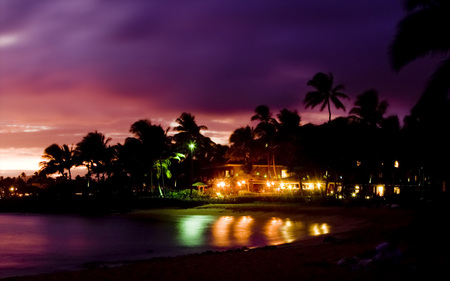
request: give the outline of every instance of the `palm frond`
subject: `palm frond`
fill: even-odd
[[[337,109],[341,109],[345,111],[346,111],[346,109],[343,103],[335,96],[332,96],[330,97],[331,101],[336,108]]]
[[[336,86],[332,89],[332,92],[337,93],[340,91],[341,91],[345,90],[345,86],[342,84],[340,84]],[[347,96],[344,94],[343,94],[343,95]],[[340,94],[342,94],[341,92]]]
[[[412,12],[408,15],[398,24],[396,36],[391,44],[389,52],[392,66],[397,71],[412,61],[418,58],[438,54],[447,53],[450,48],[450,36],[448,36],[448,31],[450,24],[450,7],[442,8],[434,6],[431,8],[426,8]]]
[[[440,107],[444,104],[448,98],[448,95],[450,91],[450,57],[442,61],[439,65],[435,72],[431,75],[430,79],[427,83],[426,88],[424,92],[415,106],[412,110],[413,115],[418,116],[422,115],[426,112],[431,112],[436,110],[436,106]]]
[[[318,105],[324,101],[324,97],[321,91],[312,91],[307,93],[304,100],[305,108],[311,107],[312,108],[316,107]]]

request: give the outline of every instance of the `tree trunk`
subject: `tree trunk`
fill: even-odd
[[[165,198],[165,193],[164,178],[164,174],[165,174],[163,170],[163,166],[162,164],[161,157],[159,157],[160,170],[161,174],[161,181],[162,191],[160,187],[160,193],[161,197]]]
[[[327,105],[328,105],[329,118],[329,122],[331,122],[331,109],[330,102],[329,100]]]

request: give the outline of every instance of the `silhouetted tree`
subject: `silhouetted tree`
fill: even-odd
[[[278,126],[276,138],[276,143],[278,143],[278,156],[282,159],[282,163],[292,168],[296,165],[294,164],[298,161],[294,158],[299,157],[299,149],[298,145],[300,140],[300,121],[301,119],[297,111],[291,111],[287,109],[283,109],[277,114],[278,122]]]
[[[341,91],[345,89],[342,84],[335,86],[333,84],[334,76],[330,73],[327,74],[320,72],[315,74],[313,78],[307,82],[307,85],[315,88],[315,91],[311,91],[307,93],[304,100],[305,108],[309,107],[313,108],[321,104],[320,110],[323,111],[327,107],[329,115],[329,122],[331,122],[331,103],[338,109],[343,109],[345,112],[345,107],[340,100],[341,98],[350,99],[347,95],[341,92]]]
[[[227,157],[232,161],[241,161],[243,164],[243,170],[249,178],[249,184],[248,186],[249,190],[253,190],[253,181],[252,177],[253,171],[253,166],[258,160],[262,159],[262,149],[261,145],[262,143],[257,140],[257,136],[254,129],[248,126],[236,129],[229,137],[230,147],[227,152]]]
[[[145,175],[149,173],[148,166],[148,161],[146,157],[142,151],[142,145],[141,141],[134,137],[130,137],[125,139],[124,145],[116,145],[115,147],[117,152],[118,158],[115,163],[118,175],[120,173],[125,177],[129,177],[130,183],[133,186],[137,187],[142,188],[145,181]]]
[[[184,112],[175,120],[178,125],[173,129],[178,132],[176,133],[173,138],[177,145],[185,151],[189,152],[189,143],[195,143],[196,147],[196,151],[206,149],[210,146],[211,140],[203,135],[200,131],[209,129],[204,125],[197,125],[195,120],[195,116],[189,113]]]
[[[141,159],[145,169],[150,175],[151,186],[153,186],[153,177],[154,163],[160,160],[167,151],[167,146],[166,133],[160,125],[152,125],[150,120],[144,119],[146,120],[140,120],[132,124],[132,125],[129,131],[135,135],[137,140],[139,140],[140,152],[143,156]]]
[[[268,171],[269,178],[271,178],[270,166],[272,162],[274,173],[275,178],[276,177],[275,160],[275,152],[277,148],[276,139],[277,130],[278,122],[273,118],[271,113],[269,107],[265,105],[260,105],[255,108],[255,115],[251,116],[251,121],[259,121],[259,122],[254,130],[257,136],[263,147],[265,147],[267,155]]]
[[[242,161],[244,164],[244,171],[249,174],[251,174],[253,165],[256,161],[260,159],[260,149],[259,144],[256,137],[256,134],[253,128],[247,126],[236,129],[230,136],[229,141],[231,145],[226,155],[233,161]]]
[[[383,122],[383,117],[389,105],[387,101],[379,101],[378,94],[376,90],[371,89],[360,94],[357,98],[355,102],[355,107],[350,110],[349,114],[352,114],[358,117],[364,123],[370,126],[376,126],[381,127]]]
[[[404,19],[400,21],[397,28],[397,32],[391,45],[390,54],[391,62],[395,70],[399,70],[416,59],[421,57],[447,54],[450,49],[450,2],[446,0],[406,0],[404,3],[405,8],[408,13]],[[438,101],[447,96],[450,86],[450,58],[446,57],[438,67],[432,76],[425,91],[426,99],[430,98]]]
[[[44,153],[42,157],[47,160],[40,163],[41,168],[41,172],[48,174],[52,174],[58,172],[64,177],[66,177],[64,172],[67,168],[68,172],[68,176],[71,180],[71,169],[75,163],[75,151],[72,147],[70,148],[65,144],[61,146],[53,144],[44,149]]]
[[[194,115],[184,112],[175,121],[179,124],[173,129],[178,132],[173,137],[174,143],[175,141],[176,150],[190,156],[190,164],[184,161],[186,165],[190,165],[191,173],[191,179],[189,184],[192,193],[192,182],[194,179],[194,157],[198,165],[203,165],[208,162],[214,145],[210,138],[204,136],[200,131],[209,129],[204,125],[197,125]]]
[[[106,138],[105,135],[99,132],[95,131],[87,134],[77,145],[76,149],[79,159],[79,161],[87,167],[88,171],[88,178],[93,172],[97,174],[97,181],[101,180],[100,179],[100,173],[104,173],[104,167],[108,153],[108,144],[111,140],[111,138]]]

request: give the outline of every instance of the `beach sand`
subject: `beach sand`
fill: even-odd
[[[285,245],[271,246],[254,249],[236,249],[220,252],[208,252],[175,257],[158,258],[107,268],[98,268],[67,272],[62,272],[32,276],[6,278],[3,280],[25,280],[30,281],[51,280],[80,281],[101,280],[224,280],[285,280],[289,279],[310,280],[415,280],[419,277],[433,279],[433,275],[438,276],[442,273],[449,261],[447,256],[448,242],[443,244],[440,239],[445,239],[444,224],[440,220],[446,218],[441,209],[429,211],[397,208],[339,207],[309,207],[286,204],[245,204],[241,205],[215,205],[183,210],[164,210],[164,212],[182,212],[186,214],[222,214],[251,213],[255,215],[300,216],[327,218],[331,220],[344,220],[349,223],[346,227],[327,235]],[[344,257],[358,256],[371,250],[384,241],[392,234],[401,234],[402,264],[392,269],[354,269],[338,266],[338,261]],[[134,212],[127,216],[144,219],[156,210]],[[435,246],[443,249],[435,250]]]

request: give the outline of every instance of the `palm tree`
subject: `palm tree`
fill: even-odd
[[[68,169],[68,176],[71,180],[71,169],[74,165],[75,150],[71,146],[70,148],[65,143],[62,147],[56,144],[53,144],[45,148],[43,158],[47,160],[40,163],[40,166],[42,166],[41,171],[47,174],[52,174],[58,172],[65,178],[64,170]]]
[[[268,106],[264,105],[260,105],[255,108],[255,115],[251,116],[251,121],[259,121],[255,129],[255,132],[261,140],[265,141],[268,146],[270,142],[273,142],[276,132],[278,124],[277,119],[272,118],[272,114]]]
[[[156,170],[156,174],[157,178],[161,180],[160,189],[159,187],[160,194],[163,198],[165,196],[164,187],[165,186],[164,182],[164,178],[170,179],[172,177],[172,173],[169,169],[169,168],[172,164],[172,160],[176,160],[180,163],[185,156],[185,155],[181,153],[174,153],[174,155],[168,156],[163,159],[161,157],[156,161],[155,161],[153,166]]]
[[[129,131],[134,134],[136,138],[139,142],[140,149],[139,150],[143,157],[139,157],[143,163],[143,167],[144,171],[150,173],[150,185],[153,186],[153,175],[154,163],[160,160],[163,155],[167,152],[167,138],[166,133],[160,125],[152,125],[150,120],[146,119],[144,120],[140,120],[133,123]]]
[[[378,94],[376,90],[371,89],[364,92],[358,96],[355,102],[355,107],[351,109],[349,113],[354,115],[362,120],[366,125],[373,126],[381,127],[383,122],[383,117],[389,105],[387,101],[379,101]]]
[[[336,86],[333,86],[333,81],[334,79],[331,73],[327,74],[320,72],[315,74],[313,78],[307,82],[307,85],[312,87],[316,89],[316,90],[307,93],[304,100],[305,108],[309,107],[313,108],[320,104],[322,105],[320,110],[323,111],[327,107],[329,115],[329,122],[331,122],[331,102],[338,109],[343,109],[345,112],[345,105],[339,100],[343,98],[350,99],[347,95],[339,91],[345,90],[344,86],[340,84]]]
[[[148,166],[146,169],[144,163],[148,162],[145,156],[142,152],[142,143],[138,139],[133,137],[128,137],[125,141],[123,145],[116,145],[117,162],[115,160],[116,169],[117,173],[120,173],[125,176],[129,177],[130,181],[133,186],[137,186],[142,187],[144,183],[144,176],[148,171]]]
[[[276,142],[276,135],[277,131],[278,123],[276,119],[272,118],[272,114],[268,106],[264,105],[260,105],[255,108],[255,115],[251,117],[251,121],[259,121],[255,129],[255,132],[259,140],[267,149],[268,172],[269,178],[271,178],[270,167],[271,157],[272,159],[274,174],[276,178],[275,159],[275,151],[277,147]]]
[[[65,168],[68,172],[69,181],[70,179],[71,181],[71,168],[75,165],[76,157],[76,152],[74,148],[73,149],[73,144],[70,148],[67,144],[63,144],[61,149],[63,161],[64,170]]]
[[[229,141],[231,145],[227,152],[227,155],[230,160],[243,161],[243,171],[248,174],[250,178],[248,188],[251,189],[252,183],[252,176],[253,164],[259,160],[261,154],[260,143],[257,139],[257,136],[254,129],[251,127],[247,126],[236,129],[230,136]]]
[[[276,137],[276,141],[279,145],[278,154],[282,158],[283,164],[291,166],[294,164],[295,160],[298,155],[299,150],[297,145],[300,139],[300,121],[301,119],[297,111],[292,111],[285,108],[281,110],[277,115],[278,121],[278,129]]]
[[[41,156],[48,161],[44,161],[40,162],[41,170],[43,172],[46,174],[53,174],[57,172],[61,174],[62,175],[64,175],[64,169],[63,165],[62,152],[60,146],[56,144],[53,144],[44,149],[44,154]]]
[[[405,0],[405,8],[408,13],[403,20],[400,21],[397,28],[397,32],[390,47],[390,59],[393,67],[397,72],[405,66],[420,57],[433,56],[441,56],[447,54],[450,50],[450,2],[446,0]],[[448,93],[450,89],[450,57],[447,56],[436,69],[429,80],[425,91],[413,111],[417,116],[424,113],[434,115],[439,107],[446,101]]]
[[[283,108],[277,115],[278,121],[277,137],[277,141],[285,143],[289,142],[293,142],[297,139],[298,135],[298,131],[300,127],[300,122],[301,118],[296,110],[292,111],[288,110],[289,109]]]
[[[251,173],[253,164],[259,159],[258,146],[255,130],[251,127],[247,126],[236,129],[230,136],[229,141],[231,145],[228,151],[227,150],[227,155],[231,160],[242,161],[244,162],[244,169],[246,173]]]
[[[175,120],[179,125],[173,129],[178,132],[178,133],[173,136],[173,139],[178,150],[183,153],[190,155],[190,166],[191,171],[190,176],[189,185],[191,185],[194,179],[194,173],[193,169],[194,165],[194,155],[199,163],[207,161],[208,157],[211,153],[213,149],[214,144],[210,138],[204,136],[200,131],[209,129],[204,125],[197,125],[195,120],[195,116],[185,112],[180,115],[181,116]],[[190,186],[191,192],[192,194],[192,186]]]
[[[105,135],[99,132],[95,131],[89,133],[78,143],[76,148],[80,162],[87,166],[88,172],[89,177],[93,171],[97,173],[97,181],[101,180],[100,179],[100,173],[104,171],[105,160],[108,154],[108,144],[111,140],[111,138],[106,138]]]
[[[197,125],[195,120],[195,116],[189,113],[183,112],[180,117],[175,120],[179,125],[173,129],[178,132],[174,137],[175,142],[179,145],[185,149],[182,150],[188,151],[188,145],[191,143],[195,143],[197,148],[205,148],[211,143],[210,139],[202,135],[201,131],[209,129],[204,125]]]

